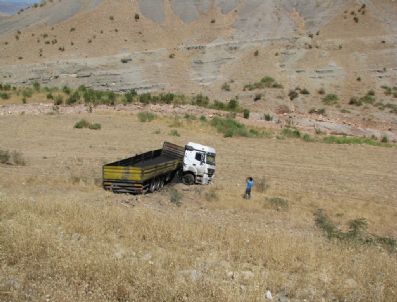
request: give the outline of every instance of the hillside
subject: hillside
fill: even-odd
[[[366,135],[379,137],[386,132],[390,139],[396,140],[397,87],[397,47],[397,4],[391,0],[363,1],[312,1],[298,2],[290,0],[277,1],[162,1],[110,1],[72,0],[68,1],[47,2],[0,21],[0,76],[6,83],[28,85],[36,81],[48,86],[83,85],[97,89],[123,92],[133,89],[143,92],[169,91],[186,94],[203,93],[216,100],[226,101],[238,97],[239,101],[259,116],[267,111],[275,115],[283,105],[290,112],[299,116],[298,124],[316,123],[318,118],[332,124],[351,125]],[[282,89],[274,89],[256,85],[266,77],[273,77]],[[324,131],[349,134],[337,126]],[[326,112],[320,118],[316,112]],[[335,100],[324,100],[327,95]]]

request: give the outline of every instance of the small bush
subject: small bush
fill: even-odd
[[[388,144],[384,144],[372,138],[362,137],[341,136],[332,136],[332,135],[323,138],[323,142],[331,144],[365,144],[375,146],[389,146]]]
[[[229,91],[227,92],[231,91],[231,88],[229,84],[225,82],[222,86],[221,89],[225,91]]]
[[[182,205],[182,203],[181,201],[183,197],[183,194],[176,189],[175,188],[171,188],[170,191],[170,202],[178,206],[178,207]]]
[[[135,13],[134,17],[135,21],[138,21],[140,19],[140,15],[137,13]]]
[[[97,123],[92,123],[94,124],[90,124],[88,127],[89,129],[94,130],[100,130],[101,128],[101,124]]]
[[[267,182],[265,177],[261,177],[263,178],[255,179],[255,185],[254,187],[256,191],[260,193],[264,193],[269,187],[269,186]]]
[[[299,93],[295,90],[290,90],[288,95],[291,101],[292,101],[297,98],[299,97]]]
[[[1,150],[0,151],[0,163],[5,164],[9,163],[10,158],[10,154],[9,151]]]
[[[56,106],[62,105],[64,101],[62,96],[61,95],[57,95],[56,97],[55,95],[54,101],[54,105],[58,105]]]
[[[6,100],[10,98],[10,94],[5,92],[0,92],[0,98],[4,100]]]
[[[326,114],[326,110],[324,108],[318,109],[312,108],[312,110],[311,108],[309,112],[310,114],[314,114],[325,115]]]
[[[255,102],[261,100],[262,98],[262,94],[260,93],[256,94],[255,93],[254,100]]]
[[[203,122],[207,122],[207,120],[206,116],[202,115],[200,117],[200,121]]]
[[[24,89],[23,89],[22,93],[23,97],[28,98],[32,97],[33,93],[33,90],[30,88],[26,88]]]
[[[79,129],[88,128],[91,124],[87,121],[85,119],[81,119],[81,120],[75,123],[74,128]]]
[[[139,112],[138,115],[137,115],[140,122],[150,122],[157,118],[156,114],[149,112]]]
[[[0,163],[4,164],[21,166],[25,166],[26,164],[26,162],[21,152],[14,151],[10,153],[8,150],[0,150]]]
[[[257,50],[254,52],[254,56],[257,57],[259,54],[259,50]]]
[[[210,189],[209,191],[205,193],[205,199],[209,202],[220,200],[219,199],[217,192],[216,193],[215,189]]]
[[[270,206],[271,207],[279,211],[280,210],[286,210],[289,208],[289,204],[288,200],[282,198],[276,197],[270,197],[272,198],[267,198],[265,199],[265,203],[269,204]]]
[[[273,116],[269,114],[264,114],[264,120],[267,121],[272,121],[273,120]]]
[[[302,137],[303,141],[308,142],[313,142],[316,140],[308,134],[304,134]]]
[[[36,80],[32,85],[34,90],[38,92],[38,90],[39,92],[41,87],[40,82],[39,84]]]
[[[282,134],[284,137],[293,138],[300,138],[301,136],[301,134],[299,130],[292,128],[285,128],[282,130]]]
[[[243,113],[243,117],[246,119],[249,119],[250,113],[251,112],[247,109],[244,109]]]
[[[337,104],[339,99],[337,95],[333,94],[327,94],[322,100],[325,105],[333,105]]]
[[[311,93],[305,88],[301,90],[301,94],[305,95],[309,95]]]
[[[318,90],[318,94],[323,95],[325,94],[325,92],[324,88],[321,88]]]
[[[69,86],[64,86],[62,89],[62,90],[65,94],[70,95],[72,91],[71,88],[67,87]]]
[[[169,133],[170,136],[173,136],[180,137],[180,136],[179,132],[175,129],[172,129]]]
[[[371,244],[380,245],[386,248],[391,252],[395,252],[397,247],[397,242],[395,239],[387,237],[383,237],[373,234],[367,232],[368,223],[366,219],[362,218],[353,219],[347,222],[348,230],[344,231],[341,230],[336,226],[325,212],[324,210],[318,209],[314,214],[316,226],[321,229],[328,239],[335,239],[347,242],[365,244]]]

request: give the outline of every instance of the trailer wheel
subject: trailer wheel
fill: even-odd
[[[195,178],[193,174],[189,173],[188,173],[184,175],[183,176],[182,180],[185,185],[193,185],[195,182]]]
[[[161,177],[159,185],[159,189],[162,189],[163,188],[165,183],[165,180],[166,179],[162,178]]]
[[[149,186],[149,191],[150,193],[154,193],[156,190],[156,181],[154,180],[152,180]]]

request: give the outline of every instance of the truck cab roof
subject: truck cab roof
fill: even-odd
[[[216,154],[216,150],[214,148],[207,146],[191,142],[189,142],[186,146],[198,151],[203,151],[203,152]]]

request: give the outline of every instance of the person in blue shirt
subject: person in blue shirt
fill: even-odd
[[[251,191],[253,187],[254,183],[254,181],[252,177],[248,177],[246,183],[246,189],[244,197],[246,199],[250,199],[251,197]]]

